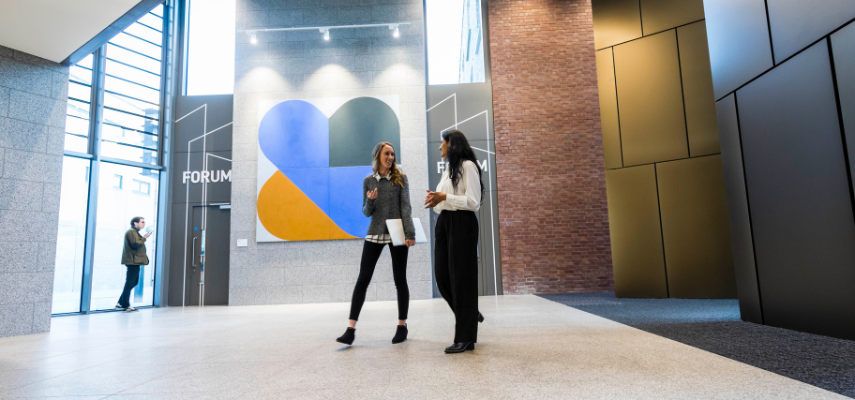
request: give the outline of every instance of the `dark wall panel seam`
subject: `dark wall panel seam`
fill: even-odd
[[[613,77],[615,84],[616,107],[617,111],[619,138],[619,145],[621,157],[621,168],[625,167],[622,146],[622,135],[621,130],[620,115],[619,98],[617,92],[618,85],[617,84],[615,63],[614,54],[614,48],[612,45],[611,49],[612,59],[612,63]]]
[[[643,24],[643,17],[641,5],[641,0],[638,0],[639,17],[639,21],[642,35],[642,37],[644,37]]]
[[[734,91],[734,106],[736,115],[738,138],[740,146],[740,159],[742,163],[743,177],[743,182],[745,187],[746,199],[746,206],[748,213],[749,226],[750,230],[752,251],[754,260],[754,269],[757,285],[758,301],[760,310],[761,324],[765,324],[765,319],[764,314],[759,272],[758,271],[757,255],[753,230],[754,226],[751,214],[751,206],[747,180],[748,180],[745,166],[744,151],[744,146],[741,131],[741,123],[739,115],[739,110],[737,94]]]
[[[769,34],[770,49],[773,62],[773,69],[776,64],[775,59],[773,40],[772,38],[771,23],[768,4],[768,0],[764,0],[764,2],[766,13],[768,36]]]
[[[694,21],[663,30],[655,32],[636,38],[612,45],[604,47],[599,49],[594,49],[597,51],[604,50],[613,47],[619,46],[625,44],[645,38],[669,31],[670,30],[675,29],[696,23],[701,22],[706,20],[704,19],[701,19]]]
[[[716,102],[720,101],[729,95],[733,94],[766,74],[786,62],[800,54],[811,47],[828,38],[851,23],[855,22],[855,18],[853,18],[832,31],[828,34],[811,43],[789,57],[779,63],[774,65],[755,77],[741,85],[732,91],[725,94],[714,101]]]
[[[668,281],[667,266],[667,262],[665,250],[664,231],[662,221],[661,201],[659,193],[658,182],[658,168],[654,163],[654,174],[656,185],[657,204],[659,213],[660,231],[662,247],[664,274],[666,286],[666,297],[670,299],[670,289]]]
[[[682,76],[682,68],[679,45],[679,38],[678,29],[674,28],[676,43],[678,64],[678,68],[680,77],[681,89],[681,98],[683,107],[684,117],[684,123],[686,139],[687,147],[687,153],[691,159],[691,149],[689,141],[688,123],[687,118],[685,99],[685,93],[684,84]]]
[[[850,199],[853,210],[853,215],[855,215],[855,189],[853,185],[850,155],[848,151],[847,140],[839,91],[832,43],[830,38],[826,39],[830,61],[831,73],[835,99],[842,143],[850,194]]]

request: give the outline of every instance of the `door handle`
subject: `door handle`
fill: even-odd
[[[195,257],[195,253],[196,243],[197,237],[194,237],[193,239],[191,256],[192,260],[192,266],[195,267],[196,265]]]

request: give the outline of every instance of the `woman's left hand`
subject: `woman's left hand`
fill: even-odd
[[[406,247],[411,247],[415,246],[416,243],[415,240],[411,239],[407,239],[405,242]]]
[[[433,192],[427,189],[427,195],[425,199],[425,208],[433,208],[441,202],[446,200],[446,194],[441,192]]]

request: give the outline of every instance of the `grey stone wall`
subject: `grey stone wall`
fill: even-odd
[[[423,7],[421,0],[238,0],[237,29],[272,27],[306,27],[401,22],[412,23],[400,28],[400,38],[394,38],[388,27],[331,30],[331,41],[324,41],[319,30],[258,33],[258,44],[252,45],[248,33],[238,33],[236,51],[231,242],[230,305],[339,302],[349,301],[358,273],[363,240],[268,243],[255,243],[259,102],[273,100],[368,96],[398,96],[400,104],[401,148],[397,150],[410,183],[411,197],[414,201],[413,216],[420,218],[427,230],[428,214],[420,205],[428,186],[425,111],[425,77]],[[430,244],[420,244],[410,250],[407,276],[412,299],[431,298],[430,267]],[[386,249],[376,269],[367,300],[392,300],[397,297],[391,271],[391,259]],[[249,247],[235,248],[237,239],[249,239]]]
[[[57,234],[68,81],[68,68],[12,49],[0,47],[0,337],[45,332],[50,329],[50,322]]]

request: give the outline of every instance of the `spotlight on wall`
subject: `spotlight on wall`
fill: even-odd
[[[257,44],[257,36],[256,32],[251,32],[250,42],[253,44]]]
[[[321,29],[321,32],[323,32],[323,37],[325,41],[329,41],[330,39],[330,31],[327,27],[327,29]]]

